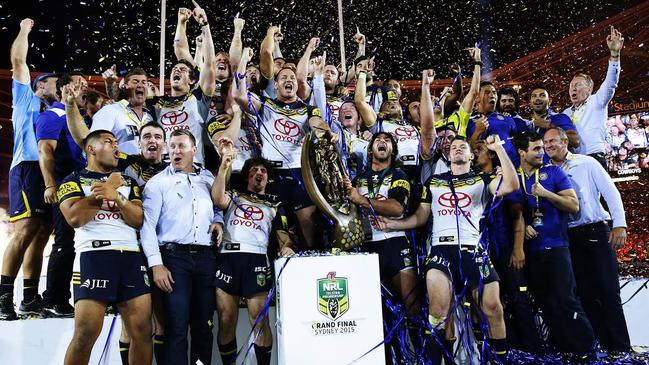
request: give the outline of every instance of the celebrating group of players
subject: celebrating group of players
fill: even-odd
[[[90,90],[80,73],[40,74],[31,82],[26,60],[33,20],[24,18],[12,47],[14,152],[10,175],[10,215],[16,231],[4,255],[0,285],[0,320],[18,319],[13,301],[14,281],[22,264],[25,288],[18,314],[75,317],[75,332],[65,357],[65,364],[86,364],[100,331],[107,305],[115,305],[124,322],[119,346],[124,364],[151,364],[154,352],[158,364],[182,364],[212,361],[212,319],[216,308],[219,323],[217,344],[224,364],[233,364],[238,354],[235,332],[241,297],[246,299],[250,321],[255,324],[255,355],[259,364],[270,364],[272,337],[267,319],[255,322],[274,283],[268,258],[327,248],[328,226],[309,196],[302,180],[302,147],[306,138],[327,139],[337,145],[345,170],[346,199],[358,205],[371,226],[371,236],[357,250],[378,254],[381,276],[406,308],[410,337],[429,363],[453,362],[455,336],[454,315],[457,303],[472,303],[477,338],[484,337],[487,360],[505,363],[509,347],[539,354],[549,347],[574,354],[579,361],[591,359],[598,344],[615,356],[631,350],[620,299],[614,248],[626,240],[626,224],[620,195],[603,168],[607,106],[618,82],[623,38],[613,27],[606,41],[611,54],[607,76],[595,94],[591,77],[578,72],[570,83],[571,107],[558,114],[551,111],[549,91],[539,84],[531,90],[529,120],[517,114],[520,102],[517,91],[481,80],[481,49],[467,48],[473,68],[470,90],[464,93],[459,66],[452,84],[440,96],[430,95],[435,71],[423,70],[420,99],[404,105],[398,80],[375,81],[374,59],[365,55],[365,37],[357,32],[358,55],[348,71],[327,63],[326,54],[313,56],[321,40],[312,37],[297,65],[281,56],[282,28],[270,26],[261,44],[258,64],[252,64],[253,50],[242,46],[243,19],[236,17],[230,52],[215,52],[206,12],[195,3],[195,9],[180,8],[173,49],[178,59],[170,70],[170,94],[164,95],[149,82],[145,70],[134,67],[119,82],[114,68],[103,73],[108,98]],[[40,297],[38,287],[43,250],[52,230],[56,235],[48,264],[47,289]],[[192,16],[201,31],[192,57],[186,33]],[[393,345],[385,358],[408,364],[401,347]],[[550,337],[539,331],[535,308],[540,309]],[[70,305],[69,281],[74,288],[74,309]],[[186,342],[191,328],[191,350]]]

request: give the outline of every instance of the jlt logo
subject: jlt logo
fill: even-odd
[[[89,288],[87,289],[92,290],[96,288],[99,289],[105,289],[109,281],[110,280],[94,279],[86,279],[80,287]]]

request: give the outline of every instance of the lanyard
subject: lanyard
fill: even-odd
[[[376,175],[372,175],[368,180],[368,197],[371,199],[375,199],[375,198],[379,191],[383,183],[383,181],[388,172],[392,170],[392,167],[387,167],[389,168],[384,169],[379,176],[377,185],[375,188],[373,185],[373,177]]]
[[[124,110],[129,119],[135,123],[140,128],[142,124],[141,121],[135,112],[129,107],[128,108],[128,103],[126,100],[122,100],[117,103],[124,109]],[[144,120],[146,116],[146,112],[144,110],[142,120]]]
[[[521,167],[519,167],[518,171],[522,179],[522,183],[523,189],[526,195],[532,195],[535,197],[536,203],[536,207],[539,208],[539,198],[537,195],[533,194],[528,194],[526,186],[527,178]],[[535,173],[535,184],[539,184],[539,169],[536,169],[534,175]]]
[[[572,120],[574,126],[577,126],[577,124],[582,115],[584,114],[586,106],[586,100],[582,105],[577,108],[572,108],[571,120]],[[576,113],[576,111],[580,111],[580,113]]]

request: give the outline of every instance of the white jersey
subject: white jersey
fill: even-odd
[[[402,161],[403,166],[416,166],[418,163],[420,136],[420,134],[416,127],[409,124],[403,120],[391,119],[377,119],[376,124],[370,128],[371,133],[386,132],[394,136],[397,142],[399,154],[397,158]]]
[[[203,129],[207,116],[211,98],[203,93],[200,87],[196,87],[191,91],[183,96],[175,97],[167,96],[157,97],[147,100],[147,105],[154,108],[157,122],[161,125],[165,132],[167,142],[169,141],[172,131],[180,129],[187,129],[195,136],[197,151],[193,161],[204,166],[204,156]],[[168,152],[165,146],[165,157],[168,157]]]
[[[262,156],[271,162],[276,169],[292,169],[301,167],[301,151],[305,136],[309,129],[308,120],[312,117],[321,115],[318,109],[299,100],[292,103],[284,103],[275,99],[271,99],[261,96],[260,101],[262,106],[258,111],[261,118],[260,134],[262,143]]]
[[[103,200],[101,207],[95,214],[94,218],[81,227],[75,229],[75,249],[77,253],[99,250],[117,250],[140,251],[136,229],[126,224],[123,218],[122,214],[115,201]],[[92,184],[104,181],[108,178],[109,174],[94,172],[85,169],[68,175],[59,186],[57,194],[59,204],[67,200],[89,197]],[[122,185],[116,190],[129,200],[134,201],[141,201],[141,193],[136,181],[128,176],[122,176]]]
[[[377,172],[368,167],[363,174],[358,177],[354,184],[360,194],[368,198],[379,200],[396,199],[405,209],[410,191],[410,184],[405,173],[399,169],[389,168]],[[395,237],[406,237],[405,231],[383,231],[378,228],[376,213],[371,210],[363,212],[369,217],[372,231],[372,242],[379,241]]]
[[[130,155],[135,155],[140,153],[139,142],[139,129],[146,124],[153,121],[153,117],[145,110],[141,119],[138,116],[130,107],[127,100],[120,100],[120,101],[103,107],[94,115],[90,131],[101,130],[107,130],[112,132],[115,136],[118,142],[120,151]]]
[[[489,204],[491,196],[488,185],[490,180],[489,175],[479,175],[472,173],[452,177],[453,189],[450,188],[449,182],[451,178],[450,172],[439,175],[434,175],[425,183],[420,202],[430,204],[432,229],[428,242],[429,246],[446,245],[458,245],[476,246],[479,240],[480,232],[480,221],[486,208]]]
[[[247,253],[266,254],[268,249],[268,242],[274,229],[287,230],[287,222],[280,203],[275,196],[267,195],[259,195],[252,193],[243,193],[232,189],[229,193],[231,201],[224,213],[224,232],[221,253],[243,252]]]

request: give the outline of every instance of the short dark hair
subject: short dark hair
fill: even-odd
[[[162,130],[163,134],[163,140],[167,141],[166,140],[166,134],[163,127],[161,125],[154,121],[150,121],[140,127],[139,131],[139,135],[141,136],[144,128],[151,127],[153,127]]]
[[[527,151],[529,147],[530,142],[534,142],[542,140],[542,136],[534,131],[527,131],[514,135],[513,141],[512,141],[517,150]]]
[[[95,140],[99,139],[102,134],[109,134],[113,137],[115,138],[115,135],[111,132],[112,131],[99,129],[91,132],[84,138],[83,143],[83,145],[84,151],[90,143],[95,141]]]
[[[499,100],[498,106],[499,108],[500,100],[502,95],[509,95],[514,97],[515,108],[515,112],[519,110],[520,100],[518,92],[513,88],[508,86],[501,88],[498,92],[498,102]]]
[[[62,91],[63,87],[73,82],[72,75],[71,73],[64,73],[59,76],[59,77],[56,82],[56,92],[60,99],[62,96]]]
[[[97,91],[91,90],[92,91],[87,91],[85,95],[86,96],[85,101],[86,103],[93,104],[93,105],[96,104],[101,96]]]
[[[288,66],[282,66],[275,75],[274,78],[275,81],[277,81],[279,74],[284,70],[290,70],[295,74],[296,74],[296,70],[294,67]]]
[[[246,160],[241,170],[241,175],[243,180],[247,182],[248,176],[251,169],[255,166],[262,166],[266,168],[268,175],[268,179],[271,180],[273,176],[273,167],[271,163],[267,159],[260,157],[254,157]]]
[[[138,75],[142,75],[148,77],[147,73],[146,72],[143,68],[139,67],[135,67],[135,68],[130,69],[124,77],[124,82],[127,83],[132,76]]]
[[[189,137],[191,141],[193,146],[196,146],[196,139],[194,135],[192,134],[190,130],[186,129],[178,129],[173,131],[170,135],[170,140],[172,137],[179,136],[187,136]]]
[[[538,83],[537,84],[533,84],[529,89],[530,91],[531,92],[535,90],[540,89],[545,90],[547,92],[549,91],[545,85],[546,84]]]
[[[359,57],[354,60],[354,64],[355,68],[360,62],[367,60],[371,59],[370,58],[368,55],[364,55]]]
[[[179,59],[178,61],[173,64],[172,68],[176,66],[174,65],[181,64],[182,64],[188,67],[189,71],[188,71],[190,79],[191,79],[193,83],[197,81],[196,72],[195,66],[189,61],[185,59]]]
[[[391,142],[392,146],[392,153],[390,163],[391,167],[397,160],[398,152],[398,144],[393,135],[390,133],[382,131],[383,132],[378,132],[373,135],[369,143],[367,153],[369,163],[368,166],[372,164],[371,163],[373,156],[372,148],[375,141],[380,135],[384,135],[388,136]]]

